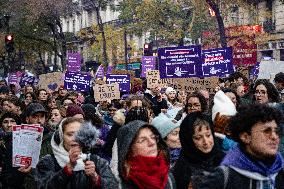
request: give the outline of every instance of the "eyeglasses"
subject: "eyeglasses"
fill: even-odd
[[[189,102],[188,107],[189,108],[195,108],[193,107],[197,108],[201,107],[201,104],[197,103],[191,104]]]
[[[154,136],[149,137],[151,138],[146,137],[142,137],[137,140],[136,143],[141,144],[146,144],[146,142],[153,141],[155,141],[157,144],[159,141],[159,136],[154,135]]]
[[[281,136],[282,132],[281,128],[278,127],[274,129],[272,128],[267,128],[259,131],[261,132],[267,137],[273,136],[272,135],[273,131],[277,136]]]

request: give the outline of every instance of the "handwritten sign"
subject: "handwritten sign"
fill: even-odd
[[[112,84],[96,85],[93,87],[94,91],[94,97],[96,102],[105,101],[113,100],[116,99],[120,99],[119,83],[112,83]]]
[[[150,88],[156,88],[154,87],[159,86],[160,78],[160,74],[159,70],[150,70],[146,72],[147,83],[147,87]]]
[[[72,90],[76,91],[87,92],[89,91],[90,87],[91,76],[87,73],[75,72],[66,72],[65,77],[64,84],[64,88],[68,90]]]
[[[62,76],[63,74],[60,72],[52,72],[54,73],[50,73],[39,75],[39,81],[38,85],[40,89],[46,89],[46,90],[50,89],[49,86],[52,85],[56,86],[57,87],[52,89],[54,89],[54,91],[61,85],[63,85],[64,81],[63,83]]]

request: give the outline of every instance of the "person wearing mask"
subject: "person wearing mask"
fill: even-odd
[[[75,188],[94,189],[98,188],[105,189],[117,189],[118,187],[117,182],[110,169],[106,160],[104,160],[93,154],[91,154],[89,159],[87,159],[87,154],[82,153],[80,146],[75,140],[75,135],[79,130],[82,126],[82,120],[74,117],[69,117],[64,120],[59,126],[59,132],[54,134],[51,141],[53,153],[55,155],[47,155],[42,158],[38,164],[36,168],[36,178],[37,184],[39,189],[53,188],[70,189]],[[98,132],[96,136],[97,138]]]
[[[148,188],[167,189],[171,189],[175,188],[175,182],[173,177],[169,171],[170,167],[169,156],[169,152],[167,147],[160,134],[156,128],[142,121],[136,120],[129,123],[119,129],[117,137],[118,151],[118,156],[119,160],[118,165],[119,175],[121,183],[120,184],[121,188],[126,189],[130,189],[137,188],[141,189]]]
[[[161,135],[163,139],[169,148],[170,150],[170,163],[171,167],[173,167],[180,155],[181,149],[181,145],[179,137],[179,135],[180,127],[179,129],[180,123],[174,123],[174,121],[166,116],[165,114],[161,113],[161,114],[153,119],[151,123],[159,132]]]
[[[0,167],[2,167],[2,172],[0,177],[1,179],[2,186],[3,188],[12,189],[24,189],[25,187],[25,179],[30,171],[31,171],[31,167],[27,166],[17,167],[13,167],[12,162],[12,126],[21,124],[20,117],[17,115],[11,112],[5,112],[1,115],[0,119],[0,123],[4,133],[1,134],[1,135],[5,133],[5,137],[1,138],[0,139]]]
[[[177,161],[173,169],[173,173],[177,184],[177,188],[182,189],[195,188],[205,175],[214,170],[221,162],[224,156],[224,154],[218,146],[216,142],[212,123],[209,117],[205,115],[200,112],[195,112],[188,115],[183,121],[180,126],[180,140],[182,148],[181,155]]]
[[[236,189],[240,188],[245,189],[262,189],[271,188],[284,189],[284,179],[283,158],[278,151],[281,133],[281,129],[279,125],[282,120],[282,114],[276,109],[263,104],[254,104],[242,108],[231,120],[229,127],[231,132],[231,137],[238,142],[238,145],[226,155],[219,168],[205,178],[199,186],[199,189],[219,189],[221,188]]]

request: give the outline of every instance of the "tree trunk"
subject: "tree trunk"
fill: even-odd
[[[97,21],[99,28],[100,31],[102,36],[103,50],[103,63],[105,70],[105,72],[108,66],[107,50],[106,44],[106,40],[104,30],[104,28],[101,17],[99,10],[100,12],[100,8],[99,7],[95,7]]]
[[[128,48],[127,50],[128,46],[127,41],[127,37],[126,28],[124,31],[124,56],[126,69],[127,69],[128,59]]]
[[[225,47],[227,47],[227,42],[226,37],[224,24],[223,19],[220,12],[218,5],[214,0],[206,0],[206,1],[211,8],[215,13],[216,18],[218,25],[220,37],[221,46],[224,48]]]

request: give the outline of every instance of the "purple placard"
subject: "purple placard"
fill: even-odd
[[[196,77],[200,77],[202,76],[201,65],[201,46],[183,46],[181,47],[170,47],[162,48],[158,49],[159,65],[160,77],[163,78],[183,78]]]
[[[106,83],[108,84],[115,83],[119,83],[119,87],[121,92],[129,92],[130,90],[130,75],[128,74],[107,74],[106,77]]]
[[[67,68],[69,72],[80,72],[81,68],[81,57],[80,53],[68,53],[68,68]]]
[[[16,73],[9,73],[8,76],[8,82],[9,84],[13,84],[18,83],[18,79],[20,79],[17,75]]]
[[[19,86],[32,85],[37,85],[39,81],[39,79],[34,76],[30,76],[27,74],[26,74],[23,76],[22,77],[19,84],[21,85]]]
[[[146,77],[146,72],[149,70],[155,70],[156,62],[156,57],[154,56],[142,56],[142,64],[141,77]]]
[[[87,73],[75,72],[66,72],[65,74],[64,87],[65,89],[70,90],[85,92],[88,92],[90,88],[91,75]]]
[[[111,74],[113,69],[114,69],[114,66],[108,66],[107,70],[107,74]]]
[[[231,46],[226,48],[220,48],[204,50],[202,52],[202,72],[204,77],[218,76],[222,77],[226,75],[226,74],[230,74],[234,72],[234,70],[232,62],[232,50]]]
[[[100,65],[97,70],[96,75],[95,73],[95,78],[104,78],[104,69],[103,65]]]

